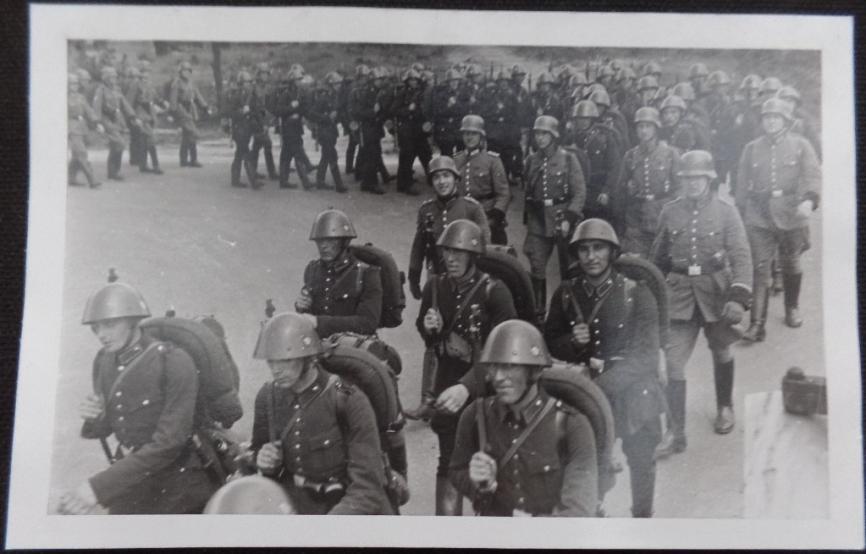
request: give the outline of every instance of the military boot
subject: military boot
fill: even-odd
[[[79,184],[76,180],[76,176],[78,172],[78,163],[74,160],[69,162],[68,167],[68,186],[79,186]]]
[[[157,175],[162,175],[163,173],[160,167],[159,162],[157,151],[155,146],[151,146],[148,150],[151,158],[153,167],[152,172]],[[147,165],[144,162],[143,165]]]
[[[257,179],[255,169],[251,161],[249,160],[244,160],[243,164],[250,186],[253,190],[257,190],[262,188],[263,184]]]
[[[546,312],[546,278],[537,278],[533,277],[531,281],[533,290],[537,314],[539,314],[539,319],[543,322]]]
[[[332,190],[334,187],[326,183],[325,179],[328,167],[327,163],[321,162],[316,169],[316,188],[323,190]]]
[[[188,142],[182,139],[180,146],[179,153],[179,163],[181,167],[187,167],[189,164],[189,147]]]
[[[344,193],[348,192],[348,188],[344,185],[339,169],[339,163],[335,160],[330,163],[331,173],[333,177],[336,191],[340,193]]]
[[[764,341],[766,336],[765,325],[768,307],[768,302],[769,298],[767,286],[764,284],[756,284],[753,296],[753,304],[751,308],[750,325],[743,335],[742,339],[749,342],[759,342]]]
[[[450,481],[448,477],[437,476],[435,488],[435,515],[439,515],[462,516],[462,496]]]
[[[784,284],[784,280],[782,272],[775,259],[772,264],[772,282],[771,287],[772,295],[776,296],[785,289]]]
[[[685,452],[687,445],[687,440],[685,432],[686,404],[686,380],[669,380],[666,390],[666,394],[669,410],[667,416],[668,427],[661,441],[657,446],[654,455],[655,460],[663,459],[675,454]]]
[[[197,161],[197,144],[193,143],[189,145],[190,160],[189,158],[189,167],[199,168],[204,167]]]
[[[732,395],[734,379],[734,360],[722,363],[714,362],[714,375],[717,404],[717,416],[714,423],[714,431],[718,434],[728,434],[733,430],[735,423],[735,419],[732,404]]]
[[[785,318],[786,325],[792,328],[798,328],[802,325],[803,321],[802,317],[800,316],[798,304],[802,281],[802,273],[796,274],[783,274],[784,288]]]

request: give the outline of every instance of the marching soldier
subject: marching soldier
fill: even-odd
[[[322,368],[318,359],[324,350],[319,334],[304,315],[284,313],[272,317],[262,328],[253,357],[267,361],[273,380],[264,384],[256,396],[251,446],[259,471],[283,485],[298,514],[361,515],[392,515],[393,511],[385,489],[382,455],[375,414],[369,400],[360,390]]]
[[[224,117],[229,119],[230,125],[231,138],[235,145],[234,157],[230,169],[231,187],[246,188],[240,179],[242,166],[246,173],[249,184],[255,191],[263,186],[258,180],[250,158],[250,143],[259,123],[255,119],[260,116],[263,106],[258,104],[259,98],[254,95],[251,76],[245,70],[238,73],[236,87],[227,96]]]
[[[198,385],[196,366],[186,352],[169,344],[152,339],[140,329],[139,322],[151,314],[139,291],[124,283],[114,282],[103,287],[89,298],[85,307],[82,323],[90,326],[102,346],[93,364],[93,394],[87,396],[79,408],[84,422],[81,433],[84,438],[104,440],[113,433],[119,443],[117,453],[110,456],[112,464],[61,498],[61,513],[84,514],[101,504],[111,514],[167,514],[200,513],[216,487],[204,469],[192,442]]]
[[[296,64],[290,69],[283,87],[273,96],[273,104],[269,111],[280,118],[281,148],[279,162],[279,187],[285,189],[295,189],[297,185],[289,182],[289,172],[291,163],[294,159],[296,171],[304,189],[309,191],[312,187],[307,174],[310,168],[305,161],[307,156],[304,152],[303,137],[304,132],[303,117],[308,113],[308,99],[301,90],[299,83],[304,76],[303,68]]]
[[[436,411],[430,425],[439,438],[439,461],[436,474],[436,515],[460,515],[462,511],[461,495],[447,478],[460,414],[470,397],[483,395],[483,386],[471,370],[478,351],[493,327],[506,320],[516,318],[516,313],[510,291],[502,282],[479,270],[475,264],[476,257],[484,252],[485,243],[481,228],[469,220],[457,220],[447,226],[438,240],[445,272],[442,276],[432,276],[424,288],[416,326],[427,347],[434,349],[437,360],[434,375],[428,375],[424,385],[430,385],[430,398]]]
[[[128,66],[120,73],[119,86],[120,90],[137,115],[134,102],[137,95],[141,72],[135,66]],[[141,131],[138,126],[128,126],[129,138],[129,162],[130,166],[139,166],[141,161],[142,140]]]
[[[569,247],[580,268],[580,275],[562,283],[553,295],[544,329],[544,336],[552,354],[559,359],[585,365],[608,398],[613,409],[616,435],[622,438],[622,449],[626,456],[630,470],[633,517],[651,517],[653,513],[655,474],[654,451],[661,438],[660,415],[665,411],[665,402],[658,376],[659,360],[659,320],[657,303],[653,295],[645,285],[627,278],[613,268],[612,264],[620,252],[619,240],[612,226],[601,219],[587,219],[578,226]]]
[[[444,85],[439,86],[433,95],[432,107],[433,111],[433,132],[434,140],[442,156],[452,156],[461,145],[459,127],[461,119],[466,113],[466,99],[462,84],[463,77],[458,70],[452,68],[447,71]]]
[[[178,69],[178,77],[173,80],[170,89],[169,104],[175,120],[181,126],[180,167],[191,167],[198,168],[202,167],[197,158],[197,147],[198,131],[196,123],[199,118],[199,109],[210,115],[210,109],[192,79],[192,65],[188,62],[182,62]]]
[[[415,69],[408,69],[403,76],[404,86],[399,90],[393,103],[397,137],[399,148],[399,158],[397,180],[397,191],[413,196],[419,194],[414,185],[414,162],[417,157],[420,161],[426,175],[429,163],[432,156],[425,132],[422,127],[425,121],[425,117],[423,113],[423,98],[424,90],[421,86],[421,75]]]
[[[661,103],[661,118],[663,125],[660,131],[661,138],[671,145],[677,148],[682,152],[686,152],[697,149],[704,150],[710,145],[704,143],[703,135],[692,120],[685,118],[687,108],[685,102],[681,97],[672,94]]]
[[[346,175],[354,173],[355,169],[360,130],[358,122],[354,120],[350,112],[350,101],[356,90],[368,77],[370,72],[369,67],[363,64],[359,64],[355,70],[355,78],[351,79],[351,73],[344,78],[343,86],[340,90],[340,100],[341,119],[344,135],[348,135],[347,148],[345,154],[345,171]]]
[[[767,293],[770,281],[770,264],[777,250],[784,288],[785,322],[791,328],[801,327],[802,321],[798,307],[802,279],[801,254],[809,248],[809,216],[818,206],[820,198],[821,170],[814,150],[808,140],[789,131],[792,115],[789,104],[776,97],[763,102],[761,123],[764,135],[746,145],[740,160],[736,202],[745,222],[751,247],[755,284],[751,324],[744,338],[750,341],[764,341],[767,306]]]
[[[79,68],[76,73],[79,79],[80,91],[89,104],[92,102],[95,92],[96,85],[94,83],[90,73],[87,69]]]
[[[636,89],[640,99],[640,105],[643,107],[650,107],[657,108],[658,104],[656,100],[659,88],[658,81],[653,76],[647,75],[642,77],[638,80]]]
[[[383,135],[382,124],[380,113],[384,107],[378,101],[379,89],[384,81],[377,68],[375,72],[366,67],[368,78],[360,77],[356,87],[352,92],[349,102],[349,112],[352,120],[358,122],[359,134],[359,147],[357,162],[354,168],[356,179],[361,181],[361,191],[384,195],[385,191],[379,183],[377,175],[381,151],[381,146],[380,142]],[[366,73],[362,70],[361,75]]]
[[[105,67],[102,71],[102,82],[95,91],[93,108],[104,128],[109,148],[107,164],[107,179],[120,181],[124,179],[120,174],[123,151],[127,145],[123,134],[127,131],[127,117],[132,125],[139,125],[133,109],[121,92],[117,84],[117,71],[112,67]]]
[[[695,94],[697,100],[702,100],[706,95],[708,91],[706,86],[706,82],[710,74],[706,65],[702,63],[694,63],[689,69],[689,82]]]
[[[482,231],[485,241],[489,240],[488,232],[489,226],[484,210],[479,202],[468,196],[459,194],[457,183],[460,175],[452,158],[440,156],[431,160],[429,178],[436,194],[435,198],[426,200],[419,209],[415,236],[412,243],[409,267],[409,284],[412,295],[417,299],[421,299],[421,274],[424,267],[428,268],[428,273],[441,273],[443,269],[435,247],[436,242],[446,226],[457,219],[465,219],[476,223]]]
[[[799,92],[793,86],[783,86],[777,93],[778,98],[788,102],[791,108],[792,118],[790,125],[790,131],[799,134],[808,140],[813,148],[819,161],[822,159],[821,142],[815,123],[809,114],[802,110],[802,100]]]
[[[611,105],[609,94],[604,89],[598,88],[590,93],[588,99],[594,103],[599,113],[598,117],[599,121],[615,131],[619,144],[619,151],[622,152],[626,150],[631,143],[631,131],[623,115]]]
[[[559,133],[559,122],[551,116],[541,116],[536,119],[533,129],[535,143],[539,149],[528,157],[525,165],[527,183],[525,205],[525,218],[528,233],[522,250],[529,260],[533,288],[539,309],[546,305],[546,266],[555,245],[557,232],[567,236],[582,216],[586,195],[585,179],[579,163],[575,155],[558,145]],[[560,218],[567,222],[569,230],[557,229],[556,222]]]
[[[76,185],[76,177],[79,171],[84,174],[90,188],[98,188],[102,185],[95,178],[92,167],[88,159],[87,150],[87,134],[91,126],[98,128],[100,132],[104,130],[95,111],[90,106],[86,99],[79,91],[79,78],[77,74],[71,72],[68,76],[68,147],[70,151],[70,159],[68,167],[68,185]]]
[[[496,89],[487,99],[481,115],[486,123],[487,136],[486,140],[488,147],[500,155],[509,183],[517,183],[522,174],[521,126],[520,115],[520,108],[517,97],[512,89],[510,75],[504,71],[500,71],[497,76],[496,83]]]
[[[455,447],[450,466],[450,479],[459,492],[472,499],[479,516],[554,516],[591,517],[595,515],[598,492],[598,476],[595,437],[588,419],[576,410],[548,396],[537,382],[542,371],[553,363],[540,332],[526,321],[510,320],[495,327],[485,343],[480,359],[483,369],[495,392],[495,396],[476,399],[460,416]],[[479,435],[479,426],[487,431],[483,440]]]
[[[313,224],[309,240],[315,241],[320,257],[307,265],[304,272],[304,284],[295,303],[295,310],[309,319],[319,336],[327,337],[335,333],[347,331],[369,336],[377,331],[381,315],[383,292],[379,268],[360,261],[354,256],[349,247],[350,240],[357,237],[356,231],[346,214],[339,210],[329,209],[317,214]]]
[[[681,118],[692,123],[696,130],[700,135],[699,142],[702,144],[709,142],[709,129],[711,124],[711,120],[709,110],[704,107],[707,99],[705,94],[699,98],[690,82],[682,82],[676,84],[671,90],[671,95],[675,95],[681,98],[685,105],[685,111]]]
[[[648,257],[656,234],[659,216],[664,205],[678,195],[677,176],[680,155],[677,150],[658,138],[661,122],[658,111],[651,107],[643,107],[636,112],[635,123],[639,144],[627,152],[622,160],[621,179],[620,183],[616,188],[624,198],[618,204],[624,209],[622,252],[639,255],[644,258]]]
[[[511,84],[515,97],[517,105],[516,114],[516,118],[521,130],[521,147],[525,153],[528,152],[529,142],[529,131],[533,124],[535,117],[532,111],[532,97],[528,90],[523,85],[526,75],[525,69],[521,66],[517,64],[512,67],[511,76]],[[523,175],[522,171],[523,169],[522,163],[525,155],[521,155],[520,160],[521,173],[519,176],[522,181]]]
[[[139,71],[139,81],[134,90],[134,95],[131,101],[132,106],[140,123],[138,127],[139,139],[139,145],[138,164],[141,172],[145,173],[164,174],[160,168],[155,140],[155,130],[157,122],[157,115],[162,111],[157,105],[157,94],[150,81],[150,71],[149,66],[143,66]],[[148,156],[150,156],[153,168],[148,168]]]
[[[558,121],[562,121],[562,103],[553,90],[554,79],[548,72],[544,72],[538,75],[536,83],[536,89],[531,95],[531,101],[533,117],[550,116],[554,118]]]
[[[459,195],[472,197],[481,204],[490,225],[490,242],[494,244],[505,245],[507,241],[506,229],[507,225],[506,215],[511,196],[505,168],[498,153],[485,149],[485,122],[482,117],[475,115],[468,115],[463,118],[460,129],[463,136],[464,149],[455,156],[454,163],[462,178],[459,185]]]
[[[573,124],[572,141],[588,155],[590,170],[588,174],[586,203],[584,207],[584,216],[588,218],[602,218],[611,222],[615,213],[612,206],[619,177],[620,166],[623,153],[618,139],[615,135],[615,131],[599,122],[600,115],[597,106],[590,100],[581,100],[575,106],[571,114]]]
[[[316,187],[320,189],[329,188],[325,183],[325,177],[329,167],[337,192],[344,193],[348,191],[343,183],[340,172],[336,147],[338,132],[337,123],[339,119],[339,91],[343,78],[336,72],[332,71],[326,75],[323,85],[317,88],[309,115],[310,119],[316,124],[316,138],[321,147],[321,156],[316,175]]]
[[[270,83],[271,73],[270,69],[266,63],[260,63],[257,68],[256,77],[253,89],[253,93],[258,99],[260,113],[256,114],[256,119],[262,123],[255,133],[250,156],[253,169],[257,171],[259,152],[263,150],[269,180],[275,180],[279,178],[274,161],[272,146],[272,141],[270,136],[271,116],[266,109],[274,92]]]
[[[706,102],[710,108],[711,124],[711,139],[712,151],[720,181],[724,183],[729,177],[731,195],[736,189],[737,164],[743,148],[750,139],[750,130],[748,126],[748,119],[742,102],[734,102],[728,93],[730,79],[724,71],[715,71],[707,78],[707,86],[710,92],[706,98]]]
[[[731,326],[739,324],[752,300],[752,262],[744,227],[736,208],[711,191],[710,181],[717,178],[711,155],[705,151],[691,151],[681,156],[678,175],[682,192],[680,197],[666,205],[661,212],[657,235],[649,259],[667,275],[670,322],[670,338],[666,353],[667,368],[668,430],[657,450],[657,457],[663,457],[686,449],[685,420],[686,390],[685,367],[694,349],[699,332],[703,329],[712,355],[717,409],[714,429],[717,434],[729,434],[735,425],[733,406],[734,359],[729,346],[739,338],[739,333]]]

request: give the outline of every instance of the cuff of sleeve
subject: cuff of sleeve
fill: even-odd
[[[744,284],[738,283],[734,283],[729,289],[727,297],[727,301],[732,301],[741,304],[745,309],[749,309],[752,301],[752,289]]]
[[[813,211],[818,209],[820,200],[820,196],[817,192],[813,191],[808,191],[802,195],[802,201],[809,200],[813,201]]]

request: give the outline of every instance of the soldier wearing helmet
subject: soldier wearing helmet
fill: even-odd
[[[520,144],[524,153],[527,152],[530,144],[530,138],[529,131],[533,124],[535,116],[533,115],[532,104],[532,97],[529,91],[523,84],[527,74],[525,69],[521,65],[517,64],[511,68],[511,86],[517,105],[515,115],[516,121],[520,128],[521,132]],[[523,158],[526,156],[522,154],[519,159],[520,167],[520,174],[516,176],[519,181],[523,180],[522,166]],[[531,86],[531,75],[529,85]]]
[[[547,72],[542,72],[538,77],[536,83],[536,90],[532,93],[531,100],[531,107],[532,117],[550,116],[559,121],[563,121],[562,102],[553,89],[554,80],[551,74]]]
[[[706,88],[706,84],[708,77],[710,74],[706,65],[702,63],[694,63],[689,69],[689,81],[695,93],[696,100],[703,98],[707,92]]]
[[[479,270],[476,265],[476,258],[484,252],[486,240],[481,227],[468,220],[459,219],[448,224],[436,241],[441,253],[443,273],[431,275],[422,292],[421,304],[416,326],[427,347],[434,350],[437,360],[434,371],[422,376],[424,391],[422,398],[429,412],[433,412],[431,427],[438,436],[439,446],[439,461],[436,474],[436,515],[459,515],[463,512],[460,495],[448,479],[449,464],[453,451],[459,415],[471,397],[484,395],[484,384],[478,381],[472,369],[478,351],[493,327],[506,320],[516,318],[516,312],[510,291],[502,282]]]
[[[751,137],[753,132],[751,128],[752,116],[747,104],[741,101],[736,101],[729,95],[730,79],[724,71],[719,70],[710,74],[707,80],[708,95],[704,99],[710,115],[710,144],[720,183],[728,181],[731,194],[736,190],[737,164],[742,150]]]
[[[479,516],[541,516],[590,517],[595,515],[598,492],[597,457],[594,433],[588,419],[574,408],[549,396],[538,383],[542,370],[551,365],[552,360],[540,332],[528,322],[509,319],[491,330],[481,355],[483,370],[496,395],[476,399],[462,414],[459,422],[456,444],[450,467],[451,480],[460,492],[472,499]],[[513,447],[513,439],[531,424],[535,426],[519,444],[513,456],[505,457]],[[478,437],[479,418],[483,418],[486,438]],[[543,465],[544,472],[536,470]]]
[[[289,171],[293,160],[296,170],[304,190],[311,190],[313,186],[309,180],[308,173],[314,170],[304,151],[304,125],[303,118],[308,116],[310,109],[310,97],[302,87],[300,83],[305,74],[302,67],[296,63],[291,66],[288,75],[288,80],[276,93],[271,96],[271,104],[268,111],[279,118],[279,130],[281,138],[281,146],[279,160],[279,185],[281,189],[295,189],[298,185],[289,181]]]
[[[137,160],[141,173],[151,173],[159,175],[163,173],[160,168],[156,145],[155,126],[156,128],[158,114],[162,112],[156,92],[150,80],[150,73],[149,64],[142,66],[138,78],[138,82],[135,86],[131,86],[129,100],[140,123],[137,128],[138,144],[134,146],[131,140],[130,149],[130,159],[134,148],[138,148]],[[152,163],[152,168],[148,168],[148,155]]]
[[[770,263],[778,248],[778,262],[781,270],[784,289],[785,321],[789,327],[801,327],[802,321],[798,307],[803,271],[800,261],[801,254],[809,248],[809,216],[818,206],[820,200],[821,170],[817,155],[808,140],[790,131],[792,116],[789,103],[777,98],[771,98],[763,103],[761,125],[764,135],[747,144],[740,159],[736,203],[742,214],[748,234],[753,258],[755,290],[751,325],[744,338],[750,341],[764,341],[767,306],[767,292],[770,280]]]
[[[623,251],[646,258],[656,234],[659,215],[664,205],[678,195],[677,178],[679,155],[676,149],[659,139],[661,124],[659,112],[653,107],[643,107],[636,112],[634,122],[639,144],[624,154],[620,175],[620,183],[614,188],[622,198],[616,198],[621,219],[614,222],[622,231]]]
[[[626,150],[631,142],[631,130],[622,113],[617,110],[612,104],[608,93],[600,84],[594,88],[590,87],[591,91],[587,99],[594,103],[599,113],[598,118],[599,122],[605,125],[614,131],[621,151]]]
[[[527,158],[526,169],[525,218],[527,233],[523,249],[530,262],[530,272],[538,308],[546,307],[546,266],[556,242],[556,234],[565,231],[566,236],[582,217],[586,196],[586,183],[584,175],[576,156],[559,145],[559,122],[551,116],[539,116],[533,128],[534,140],[538,150]],[[557,221],[562,221],[568,229],[557,227]]]
[[[360,126],[358,121],[354,119],[350,110],[350,103],[357,90],[364,88],[369,80],[370,70],[366,64],[359,64],[354,71],[354,80],[350,75],[345,78],[341,89],[340,104],[342,113],[341,118],[344,135],[349,135],[345,155],[345,171],[346,175],[355,173],[356,161],[360,137]]]
[[[641,73],[641,76],[651,76],[655,78],[658,83],[661,79],[662,71],[661,66],[656,62],[651,60],[645,64]]]
[[[617,70],[613,68],[609,62],[601,67],[596,77],[595,81],[601,85],[607,90],[613,90],[615,87],[614,79],[617,73]]]
[[[731,433],[735,423],[733,407],[734,359],[730,347],[742,334],[737,326],[751,303],[752,289],[752,260],[744,227],[738,211],[711,190],[711,183],[717,176],[711,154],[705,151],[690,151],[681,156],[678,174],[682,196],[664,206],[659,219],[658,232],[649,257],[667,276],[670,323],[670,339],[666,349],[668,413],[668,430],[657,450],[658,458],[685,451],[686,446],[685,423],[686,374],[685,369],[702,328],[712,355],[717,414],[713,427],[717,434]]]
[[[659,88],[658,80],[653,75],[646,75],[637,80],[636,90],[640,97],[641,106],[657,108],[658,106],[657,98],[656,98]]]
[[[118,442],[117,452],[110,457],[113,463],[61,498],[60,509],[61,513],[84,514],[101,504],[111,514],[167,514],[200,513],[216,487],[206,472],[192,444],[198,387],[197,371],[192,359],[184,350],[154,339],[142,331],[138,324],[151,313],[141,294],[131,286],[121,282],[111,282],[89,296],[81,322],[89,326],[102,346],[93,363],[93,391],[80,405],[79,412],[84,421],[81,433],[83,438],[104,440],[113,434]]]
[[[209,115],[211,111],[192,78],[193,71],[190,63],[185,61],[179,65],[178,75],[170,84],[169,99],[170,109],[175,120],[181,128],[181,140],[179,153],[180,159],[180,166],[197,168],[202,167],[197,158],[197,143],[198,135],[197,122],[199,118],[199,109]]]
[[[451,68],[446,73],[444,82],[437,87],[432,96],[432,113],[433,135],[434,141],[442,156],[451,156],[458,150],[462,149],[459,128],[462,117],[468,113],[468,95],[463,84],[463,76],[457,69]]]
[[[119,75],[118,84],[121,92],[138,117],[138,113],[134,101],[139,87],[141,74],[137,67],[133,65],[124,65]],[[132,166],[139,166],[141,162],[141,157],[143,139],[141,129],[141,124],[137,125],[128,125],[127,129],[129,133],[129,164]],[[124,59],[125,64],[128,62]]]
[[[762,82],[761,76],[754,74],[750,74],[744,77],[740,85],[739,90],[743,92],[745,99],[749,104],[751,106],[757,101],[758,91]]]
[[[511,196],[505,168],[499,154],[486,148],[485,120],[480,116],[471,114],[463,118],[460,129],[463,137],[464,150],[456,154],[454,158],[455,166],[461,177],[458,186],[459,195],[468,196],[478,201],[484,210],[490,225],[490,234],[491,244],[507,245],[506,225],[506,215]]]
[[[107,177],[111,180],[124,180],[120,172],[123,152],[126,147],[126,140],[124,135],[128,130],[129,125],[137,126],[139,122],[132,107],[120,90],[117,81],[117,71],[112,67],[104,67],[101,75],[102,79],[94,94],[93,108],[104,128],[105,136],[108,141]]]
[[[297,513],[315,515],[392,515],[393,511],[385,490],[382,454],[375,414],[369,400],[359,389],[322,369],[319,359],[324,350],[320,335],[305,315],[288,312],[275,315],[261,328],[253,358],[267,361],[273,380],[265,383],[256,395],[251,444],[259,471],[280,484],[287,493]]]
[[[359,134],[359,149],[357,163],[355,169],[356,179],[361,181],[361,191],[376,194],[385,194],[384,190],[379,183],[378,176],[384,167],[381,152],[381,140],[384,136],[383,125],[390,107],[385,101],[385,75],[381,68],[376,68],[369,72],[369,79],[359,83],[352,93],[349,100],[349,112],[352,119],[358,122]],[[384,180],[389,180],[390,176],[385,172]]]
[[[496,82],[497,88],[487,94],[479,112],[474,113],[483,117],[485,130],[485,141],[490,151],[497,153],[500,158],[507,178],[506,187],[508,182],[516,183],[522,173],[521,124],[518,100],[511,83],[509,74],[504,71],[498,72]],[[499,244],[499,238],[495,238],[494,242]]]
[[[419,194],[414,183],[414,161],[418,158],[426,175],[432,154],[423,125],[427,120],[427,116],[424,112],[425,102],[424,94],[425,90],[422,86],[421,74],[416,70],[411,68],[403,73],[403,85],[397,89],[392,106],[393,115],[395,120],[397,141],[399,145],[397,180],[397,191],[408,195],[415,196]]]
[[[617,88],[613,96],[614,103],[627,122],[633,120],[636,110],[642,106],[641,99],[636,89],[636,75],[633,69],[629,67],[624,67],[618,71],[615,81],[617,84]]]
[[[67,99],[68,121],[68,148],[70,152],[70,160],[68,166],[68,183],[71,187],[77,185],[76,179],[78,172],[83,173],[90,188],[97,188],[101,186],[94,176],[93,169],[89,161],[87,151],[87,138],[90,128],[98,128],[100,132],[104,131],[97,114],[80,91],[80,79],[78,74],[71,72],[68,76],[68,94]]]
[[[616,434],[621,440],[630,470],[633,517],[652,517],[653,511],[655,472],[654,451],[661,438],[660,416],[665,410],[664,394],[659,380],[660,342],[658,306],[655,297],[646,285],[629,279],[614,268],[613,264],[620,251],[620,243],[612,226],[602,219],[587,219],[578,226],[568,247],[580,270],[575,276],[561,284],[552,297],[544,332],[545,339],[553,355],[562,360],[583,365],[607,396],[613,409]]]
[[[91,74],[87,69],[79,68],[76,72],[79,82],[80,92],[90,104],[92,101],[95,90],[95,86]]]
[[[339,133],[337,124],[340,119],[340,89],[343,79],[338,72],[333,71],[328,73],[322,83],[314,91],[308,118],[315,126],[316,130],[315,137],[321,147],[321,155],[316,174],[316,187],[320,189],[332,188],[324,182],[328,169],[330,169],[334,185],[338,193],[344,193],[349,190],[343,183],[340,171],[336,143]]]
[[[800,93],[792,86],[783,86],[777,93],[777,97],[782,100],[788,102],[791,108],[792,118],[790,125],[790,132],[798,134],[802,136],[808,140],[814,149],[820,162],[822,156],[821,141],[814,121],[810,114],[802,110],[802,99]]]
[[[611,220],[613,215],[612,201],[619,178],[620,167],[623,153],[619,138],[614,130],[599,121],[600,115],[598,108],[591,100],[582,100],[574,106],[571,114],[572,122],[572,131],[569,136],[569,142],[574,144],[587,155],[589,171],[585,172],[587,179],[587,193],[584,216],[588,218],[598,217]]]
[[[309,238],[315,242],[320,258],[309,262],[303,274],[303,286],[295,303],[295,310],[309,319],[319,335],[324,338],[339,332],[352,332],[364,335],[371,335],[377,330],[381,316],[383,292],[379,268],[362,262],[355,257],[349,246],[351,239],[357,237],[353,224],[344,212],[334,209],[328,209],[316,215]]]
[[[259,119],[265,108],[260,97],[255,94],[251,75],[246,71],[240,71],[237,76],[235,86],[226,96],[225,106],[223,116],[230,124],[230,133],[235,146],[233,159],[230,169],[230,183],[232,187],[244,188],[249,186],[257,191],[262,185],[258,179],[251,158],[251,142],[255,133],[260,131],[262,123]],[[245,184],[241,182],[241,173],[242,167],[245,172],[249,183]]]
[[[778,78],[770,76],[766,78],[761,82],[757,92],[756,106],[760,109],[765,101],[777,95],[777,94],[783,87],[782,83]]]
[[[709,148],[705,135],[696,120],[687,117],[687,104],[680,96],[672,94],[662,102],[660,111],[663,126],[660,130],[660,138],[681,151],[685,152],[696,149],[705,149]]]
[[[255,117],[256,121],[259,125],[254,134],[250,155],[251,163],[259,178],[257,170],[258,164],[259,152],[263,151],[264,155],[268,178],[273,181],[278,180],[279,176],[274,162],[272,141],[269,130],[274,123],[274,116],[269,112],[268,107],[273,103],[273,98],[276,93],[275,87],[271,80],[271,69],[265,61],[256,65],[255,80],[253,86],[253,93],[257,99],[256,103],[260,105],[259,112]]]

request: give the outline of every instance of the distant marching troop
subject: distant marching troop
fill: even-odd
[[[421,304],[415,323],[424,348],[421,402],[403,411],[395,388],[401,355],[375,335],[378,329],[402,324],[404,278],[390,253],[351,241],[359,235],[345,212],[333,208],[316,215],[310,236],[320,255],[307,265],[293,311],[278,313],[269,305],[253,357],[267,361],[273,377],[257,394],[250,441],[242,444],[226,430],[244,413],[237,396],[239,376],[216,318],[154,317],[139,292],[115,275],[87,300],[82,324],[90,325],[102,346],[93,365],[94,392],[81,404],[84,438],[99,439],[111,465],[60,498],[60,513],[88,513],[99,505],[113,513],[219,513],[396,514],[409,497],[404,417],[428,421],[440,441],[433,510],[438,515],[460,515],[466,496],[479,516],[603,516],[603,500],[622,468],[610,451],[618,438],[629,469],[633,517],[652,517],[657,461],[686,451],[686,367],[702,330],[712,355],[717,414],[712,429],[721,436],[733,431],[734,342],[764,342],[769,297],[783,291],[786,326],[800,328],[801,254],[810,247],[809,220],[821,200],[820,142],[797,90],[775,78],[748,74],[736,89],[727,73],[695,63],[684,81],[665,87],[659,63],[614,61],[540,73],[528,90],[522,66],[488,74],[477,64],[456,64],[441,78],[418,62],[397,76],[384,68],[359,65],[351,76],[332,71],[317,82],[296,63],[275,83],[267,63],[239,72],[221,107],[223,126],[235,145],[229,184],[260,190],[266,176],[289,190],[291,162],[303,188],[349,190],[342,176],[354,173],[362,191],[382,195],[392,177],[383,163],[381,141],[390,132],[399,150],[396,191],[417,196],[413,165],[419,159],[435,196],[420,205],[407,273],[410,292]],[[155,145],[156,116],[164,112],[181,131],[180,166],[199,168],[197,120],[214,111],[197,90],[188,61],[159,95],[150,81],[148,63],[116,69],[110,49],[102,59],[98,85],[84,68],[69,74],[69,185],[83,172],[90,187],[100,187],[88,160],[87,137],[94,128],[108,140],[107,178],[118,180],[129,135],[130,163],[146,173],[162,173]],[[525,267],[508,244],[508,209],[514,189],[524,194]],[[556,250],[562,279],[549,297],[545,268]],[[321,156],[315,167],[303,148],[306,128],[315,136]],[[342,174],[336,144],[341,132],[349,137]],[[281,135],[279,160],[272,156],[271,126]],[[267,176],[257,173],[259,153],[264,153]],[[734,202],[717,194],[726,182]]]

